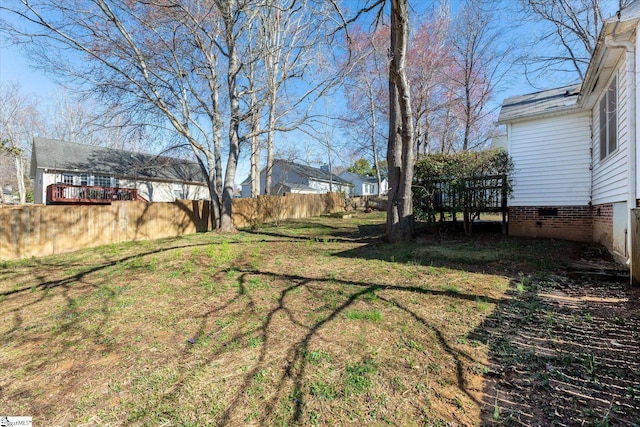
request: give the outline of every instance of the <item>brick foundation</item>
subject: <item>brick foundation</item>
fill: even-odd
[[[613,203],[606,203],[608,204],[594,205],[593,208],[593,241],[600,243],[608,249],[612,251],[613,241]]]
[[[593,241],[594,236],[593,231],[592,208],[588,206],[547,206],[526,207],[510,206],[509,211],[509,234],[515,236],[521,236],[545,238],[554,238],[588,242]]]

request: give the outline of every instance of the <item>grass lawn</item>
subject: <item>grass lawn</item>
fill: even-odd
[[[640,423],[640,319],[636,295],[621,286],[591,283],[585,288],[561,274],[567,262],[591,247],[566,242],[525,240],[499,236],[467,238],[426,234],[411,245],[388,245],[382,239],[384,215],[360,213],[349,219],[322,218],[293,221],[278,227],[265,226],[231,235],[199,234],[181,238],[106,246],[67,254],[0,264],[0,415],[32,416],[35,425],[459,425],[597,424]],[[601,289],[600,298],[586,298],[580,293],[587,289]],[[602,331],[612,335],[592,341]]]

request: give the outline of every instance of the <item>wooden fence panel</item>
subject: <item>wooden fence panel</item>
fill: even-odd
[[[115,202],[110,205],[27,205],[0,209],[0,259],[17,259],[61,253],[107,244],[172,237],[211,230],[209,202],[183,200],[170,203],[149,203],[138,201]],[[291,194],[284,196],[263,196],[253,199],[233,199],[234,223],[239,228],[287,219],[315,216],[344,210],[344,198],[341,194],[332,193],[324,195],[305,195]]]

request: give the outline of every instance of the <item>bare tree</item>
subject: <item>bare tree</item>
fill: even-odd
[[[409,37],[409,7],[408,0],[390,0],[390,21],[389,74],[388,80],[389,98],[389,134],[387,150],[388,176],[389,183],[386,234],[390,242],[399,242],[413,239],[414,225],[412,198],[412,187],[416,149],[415,145],[410,83],[407,74],[407,56]],[[367,1],[349,20],[345,18],[335,0],[331,0],[341,19],[343,29],[363,14],[386,4],[384,0]],[[378,14],[383,13],[381,7]]]
[[[326,2],[317,2],[309,0],[267,0],[265,6],[259,12],[258,18],[260,22],[260,46],[261,58],[264,68],[266,95],[266,136],[265,193],[270,194],[272,178],[271,174],[274,157],[274,146],[276,134],[308,127],[307,132],[313,133],[313,126],[322,124],[313,122],[315,105],[336,86],[340,80],[341,74],[333,65],[336,61],[334,57],[335,34],[332,30],[333,21]]]
[[[257,197],[260,193],[260,152],[261,116],[262,109],[259,100],[259,87],[258,78],[257,61],[251,60],[245,71],[247,75],[250,102],[248,114],[250,115],[249,122],[250,167],[250,181],[251,197]],[[254,27],[258,20],[256,20],[248,33],[249,41],[248,46],[249,50],[248,54],[254,56],[258,56],[260,51],[259,44],[259,35]]]
[[[107,146],[112,148],[138,150],[141,140],[145,139],[145,148],[150,148],[150,133],[146,127],[137,123],[133,123],[126,113],[113,108],[105,108],[94,99],[75,96],[67,90],[59,89],[54,95],[55,103],[48,108],[40,106],[41,113],[44,122],[42,136],[82,144]]]
[[[536,53],[524,55],[521,60],[527,68],[529,75],[536,76],[548,71],[561,71],[566,72],[568,68],[582,80],[595,46],[602,22],[608,16],[604,16],[604,0],[521,0],[521,7],[526,19],[543,24],[542,29],[531,42],[531,51]],[[617,6],[620,10],[633,0],[617,0]],[[611,13],[616,11],[607,11]]]
[[[483,8],[482,3],[467,1],[454,20],[455,24],[451,36],[451,43],[454,52],[452,58],[455,65],[454,71],[450,77],[455,86],[455,91],[459,100],[459,120],[463,131],[461,149],[466,150],[480,146],[491,136],[483,132],[487,128],[482,124],[493,112],[487,107],[497,85],[501,83],[508,69],[510,48],[502,48],[497,45],[500,40],[500,30],[493,25],[495,21],[490,11]]]
[[[387,158],[389,170],[389,197],[387,213],[387,238],[392,242],[408,241],[413,238],[414,227],[412,197],[412,187],[415,159],[414,134],[410,85],[407,77],[406,62],[407,48],[409,36],[409,9],[408,0],[391,0],[391,28],[390,43],[389,96],[390,113],[389,118],[389,137],[387,151]]]
[[[247,94],[239,85],[241,43],[246,41],[245,32],[253,12],[263,3],[258,0],[232,0],[140,2],[123,2],[112,0],[78,0],[70,7],[63,2],[52,0],[8,0],[0,5],[13,19],[2,24],[6,33],[30,42],[42,65],[58,74],[82,83],[107,100],[146,119],[153,115],[159,123],[166,123],[191,147],[208,182],[213,206],[212,213],[215,228],[224,231],[233,230],[232,213],[232,197],[240,144],[239,128],[244,116],[240,110],[240,98]],[[226,148],[228,155],[224,174],[222,168],[222,131],[227,129]],[[220,101],[222,90],[229,103],[224,110]]]
[[[24,94],[19,84],[15,83],[4,84],[0,83],[0,151],[11,158],[15,172],[14,176],[21,204],[26,202],[25,168],[26,159],[29,154],[33,138],[37,133],[40,126],[40,115],[37,109],[37,101],[33,96]],[[4,184],[0,182],[0,187]]]
[[[350,35],[349,44],[351,67],[350,71],[345,77],[344,87],[348,102],[348,113],[343,119],[343,125],[357,146],[357,150],[367,153],[367,157],[371,156],[374,166],[380,164],[380,145],[382,137],[379,123],[386,123],[388,118],[388,88],[384,94],[385,84],[388,80],[383,77],[388,73],[387,66],[388,60],[387,55],[389,38],[388,27],[375,29],[374,34],[369,34],[358,28],[353,29]],[[379,168],[375,167],[379,196],[382,189],[382,178]]]
[[[447,128],[438,126],[437,118],[449,106],[447,89],[451,76],[449,71],[453,52],[449,44],[449,32],[451,28],[448,5],[440,4],[431,7],[428,14],[424,16],[411,36],[411,41],[408,53],[409,72],[412,94],[412,103],[414,120],[417,155],[429,152],[437,146],[433,141],[438,139],[438,135],[446,133]]]

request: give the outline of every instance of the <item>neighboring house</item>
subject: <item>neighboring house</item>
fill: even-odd
[[[320,169],[287,161],[285,160],[277,159],[273,161],[272,172],[272,179],[271,194],[276,195],[281,195],[287,193],[312,194],[323,194],[329,192],[344,193],[346,197],[350,197],[352,185],[336,175],[330,174],[327,167]],[[242,197],[251,197],[251,187],[250,176],[242,184]],[[260,185],[261,193],[265,194],[266,168],[263,168],[260,174]]]
[[[630,210],[638,205],[639,128],[637,127],[640,90],[636,83],[636,69],[640,67],[640,55],[637,48],[638,44],[640,16],[640,1],[635,1],[613,17],[605,20],[583,82],[581,84],[505,99],[498,122],[507,126],[508,149],[515,163],[514,192],[509,204],[509,232],[513,235],[566,238],[572,240],[600,242],[608,248],[620,262],[630,258]]]
[[[383,178],[381,184],[381,191],[378,193],[378,182],[377,177],[373,177],[365,175],[362,175],[346,171],[339,174],[339,177],[352,184],[353,186],[353,196],[378,196],[378,194],[385,195],[388,190],[388,182],[386,178]]]
[[[41,204],[83,203],[87,204],[102,203],[109,203],[114,200],[143,200],[151,202],[165,202],[180,199],[209,199],[208,187],[198,164],[181,159],[139,153],[109,148],[79,144],[41,138],[34,138],[30,171],[30,177],[34,180],[34,203]]]

